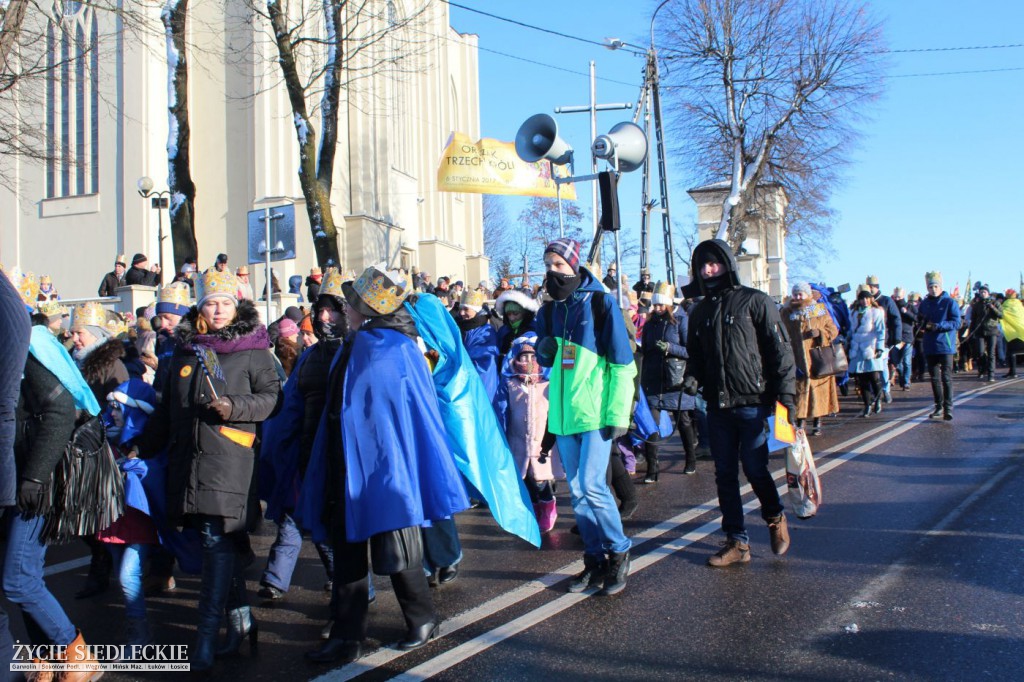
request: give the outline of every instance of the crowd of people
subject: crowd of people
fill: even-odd
[[[332,268],[289,279],[290,290],[306,298],[266,326],[259,317],[245,265],[232,271],[224,253],[203,273],[190,258],[150,306],[124,318],[93,301],[65,310],[49,279],[9,272],[0,282],[0,311],[8,350],[0,367],[0,493],[8,541],[3,556],[3,594],[20,609],[33,644],[68,645],[66,661],[91,665],[82,636],[42,579],[49,529],[67,523],[68,506],[56,492],[69,443],[98,423],[117,473],[98,476],[105,487],[85,504],[117,510],[80,536],[92,557],[81,599],[103,592],[116,574],[125,601],[125,645],[153,643],[145,594],[174,588],[173,568],[201,576],[191,669],[210,670],[218,658],[258,646],[259,632],[243,570],[254,559],[248,536],[265,517],[278,528],[256,594],[265,602],[285,599],[304,537],[310,536],[323,563],[328,600],[321,643],[305,654],[312,663],[352,661],[362,656],[375,574],[389,576],[406,622],[400,649],[418,649],[437,635],[439,624],[430,589],[457,579],[462,556],[456,517],[468,507],[486,504],[502,527],[535,544],[556,525],[558,484],[564,480],[583,549],[583,570],[566,585],[569,592],[622,593],[629,577],[631,542],[622,525],[638,506],[634,484],[658,484],[663,442],[678,431],[685,458],[682,474],[694,475],[701,455],[713,459],[725,543],[706,561],[712,568],[748,563],[752,555],[740,490],[741,467],[758,500],[774,554],[785,554],[791,545],[786,516],[769,467],[767,423],[779,404],[796,427],[818,437],[853,385],[867,419],[928,373],[934,398],[933,419],[953,420],[952,373],[974,369],[983,381],[994,381],[1001,363],[1016,377],[1016,355],[1024,351],[1024,307],[1014,290],[995,296],[980,282],[973,299],[963,305],[944,291],[940,273],[927,272],[925,297],[897,287],[890,298],[870,275],[849,305],[837,289],[799,281],[782,303],[741,283],[732,249],[720,240],[701,242],[692,253],[690,284],[680,290],[643,272],[635,285],[580,259],[580,243],[563,238],[546,245],[543,286],[477,285],[376,266],[349,277]],[[98,289],[103,298],[127,284],[157,285],[160,274],[138,253],[130,265],[120,255]],[[11,655],[6,615],[0,617],[0,649]],[[91,680],[88,670],[63,679]]]

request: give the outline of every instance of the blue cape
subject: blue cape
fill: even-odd
[[[464,346],[473,366],[482,380],[489,402],[492,402],[498,387],[499,357],[498,342],[496,332],[489,322],[479,327],[467,331],[465,335]]]
[[[433,372],[433,382],[452,453],[459,470],[471,485],[479,491],[497,522],[503,529],[539,547],[540,533],[529,496],[517,469],[503,431],[500,427],[487,392],[462,342],[460,332],[451,315],[435,296],[420,296],[415,305],[405,304],[412,314],[421,337],[428,347],[439,352],[440,358]]]
[[[29,352],[49,371],[57,378],[73,398],[77,409],[88,411],[93,416],[100,415],[100,406],[77,366],[67,351],[47,328],[37,325],[31,331]]]
[[[445,519],[470,506],[450,450],[428,365],[416,342],[392,329],[364,329],[353,334],[351,352],[345,372],[341,421],[345,468],[345,506],[346,538],[351,542],[363,541],[376,534],[405,527],[426,525],[431,521]],[[322,518],[328,473],[328,432],[325,409],[316,437],[294,518],[311,531],[315,541],[326,540],[327,531]]]
[[[300,357],[292,370],[291,380],[284,383],[282,407],[279,412],[263,423],[259,459],[259,497],[267,502],[265,517],[279,523],[287,511],[294,509],[299,492],[298,465],[300,454],[306,400],[299,390],[298,376],[302,366],[310,355],[308,349]]]

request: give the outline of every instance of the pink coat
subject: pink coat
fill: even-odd
[[[545,481],[566,477],[557,455],[557,446],[553,446],[545,463],[541,464],[539,460],[542,440],[546,430],[549,403],[548,392],[549,382],[532,377],[516,377],[502,379],[507,382],[508,396],[508,404],[506,422],[506,436],[515,462],[522,478],[529,472],[535,481]]]

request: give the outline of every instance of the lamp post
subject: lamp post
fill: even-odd
[[[673,288],[677,287],[674,262],[674,247],[669,208],[669,193],[660,90],[660,72],[655,44],[654,26],[657,13],[672,0],[663,0],[652,13],[650,24],[650,42],[646,52],[646,62],[644,84],[641,90],[641,103],[646,99],[645,116],[649,138],[651,112],[653,113],[656,160],[659,177],[660,199],[652,200],[650,196],[650,154],[645,160],[642,184],[643,192],[643,209],[641,219],[641,267],[648,267],[649,234],[651,215],[656,211],[661,213],[666,262],[666,280],[672,283]],[[619,38],[607,38],[607,48],[613,50],[625,47],[629,44]],[[635,115],[640,115],[639,102]]]
[[[147,176],[143,176],[138,180],[137,185],[139,195],[144,198],[149,198],[151,202],[151,208],[156,209],[158,217],[158,256],[157,261],[161,270],[161,279],[164,275],[163,252],[163,243],[164,237],[162,223],[162,213],[161,209],[169,209],[170,190],[158,191],[153,191],[154,184],[152,179]]]

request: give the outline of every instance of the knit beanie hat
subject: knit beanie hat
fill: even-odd
[[[808,282],[798,282],[793,285],[792,289],[792,293],[794,296],[798,293],[802,293],[806,296],[811,296],[811,288]]]
[[[563,258],[570,266],[575,274],[579,274],[581,244],[577,241],[565,237],[556,239],[548,244],[544,251],[544,256],[548,253],[553,253]]]
[[[298,336],[299,332],[299,328],[294,321],[287,317],[281,319],[278,325],[279,337],[291,337]]]

